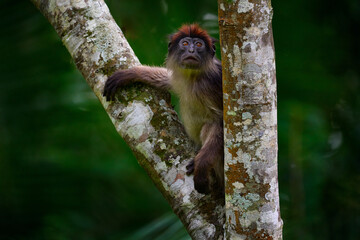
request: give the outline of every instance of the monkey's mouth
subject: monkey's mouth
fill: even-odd
[[[199,66],[199,62],[198,58],[197,58],[193,56],[188,56],[184,58],[183,61],[182,61],[185,66],[185,67],[192,68],[197,67]]]
[[[189,56],[184,59],[185,60],[192,60],[197,61],[199,60],[195,57],[193,56]]]

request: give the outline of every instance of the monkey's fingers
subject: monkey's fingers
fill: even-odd
[[[119,88],[119,84],[116,78],[112,76],[107,80],[107,81],[104,88],[104,94],[103,94],[106,98],[107,101],[110,101],[115,99],[115,94],[118,88]]]
[[[118,84],[117,86],[116,81],[114,81],[114,83],[108,86],[108,92],[109,90],[108,97],[109,99],[113,101],[115,100],[115,94],[118,89]]]
[[[109,101],[111,100],[111,84],[112,82],[110,78],[106,81],[104,88],[103,96],[106,97],[106,100]]]
[[[107,101],[114,100],[115,100],[115,94],[118,89],[128,84],[134,79],[134,74],[133,76],[132,71],[125,70],[121,70],[121,71],[116,72],[108,78],[107,82],[106,82],[104,90],[104,96],[106,96],[107,100]]]
[[[187,171],[186,173],[189,175],[193,173],[194,171],[194,160],[191,160],[186,167]]]

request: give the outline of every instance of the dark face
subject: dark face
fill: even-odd
[[[206,63],[206,59],[207,55],[209,55],[206,49],[205,43],[202,39],[198,38],[185,37],[180,40],[178,44],[178,53],[177,53],[180,66],[187,69],[196,69],[201,68],[202,64]]]

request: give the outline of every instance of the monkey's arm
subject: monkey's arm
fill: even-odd
[[[145,83],[158,88],[168,90],[170,89],[170,81],[169,81],[171,73],[165,68],[157,67],[142,66],[138,66],[132,68],[118,71],[109,77],[105,85],[104,90],[103,96],[106,96],[107,101],[114,100],[115,94],[118,89],[130,83],[135,82],[140,82]]]

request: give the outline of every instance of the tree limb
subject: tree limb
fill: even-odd
[[[188,161],[195,156],[193,145],[186,135],[176,113],[171,106],[169,94],[140,84],[124,89],[117,94],[118,100],[113,102],[106,102],[102,94],[105,81],[115,70],[128,68],[141,64],[112,17],[107,6],[103,0],[90,1],[86,0],[31,0],[53,26],[71,55],[76,65],[104,107],[119,134],[123,137],[134,153],[138,160],[140,165],[144,168],[185,226],[190,235],[194,239],[223,239],[223,232],[224,212],[223,208],[224,200],[198,194],[193,187],[193,176],[187,176],[185,167]]]

